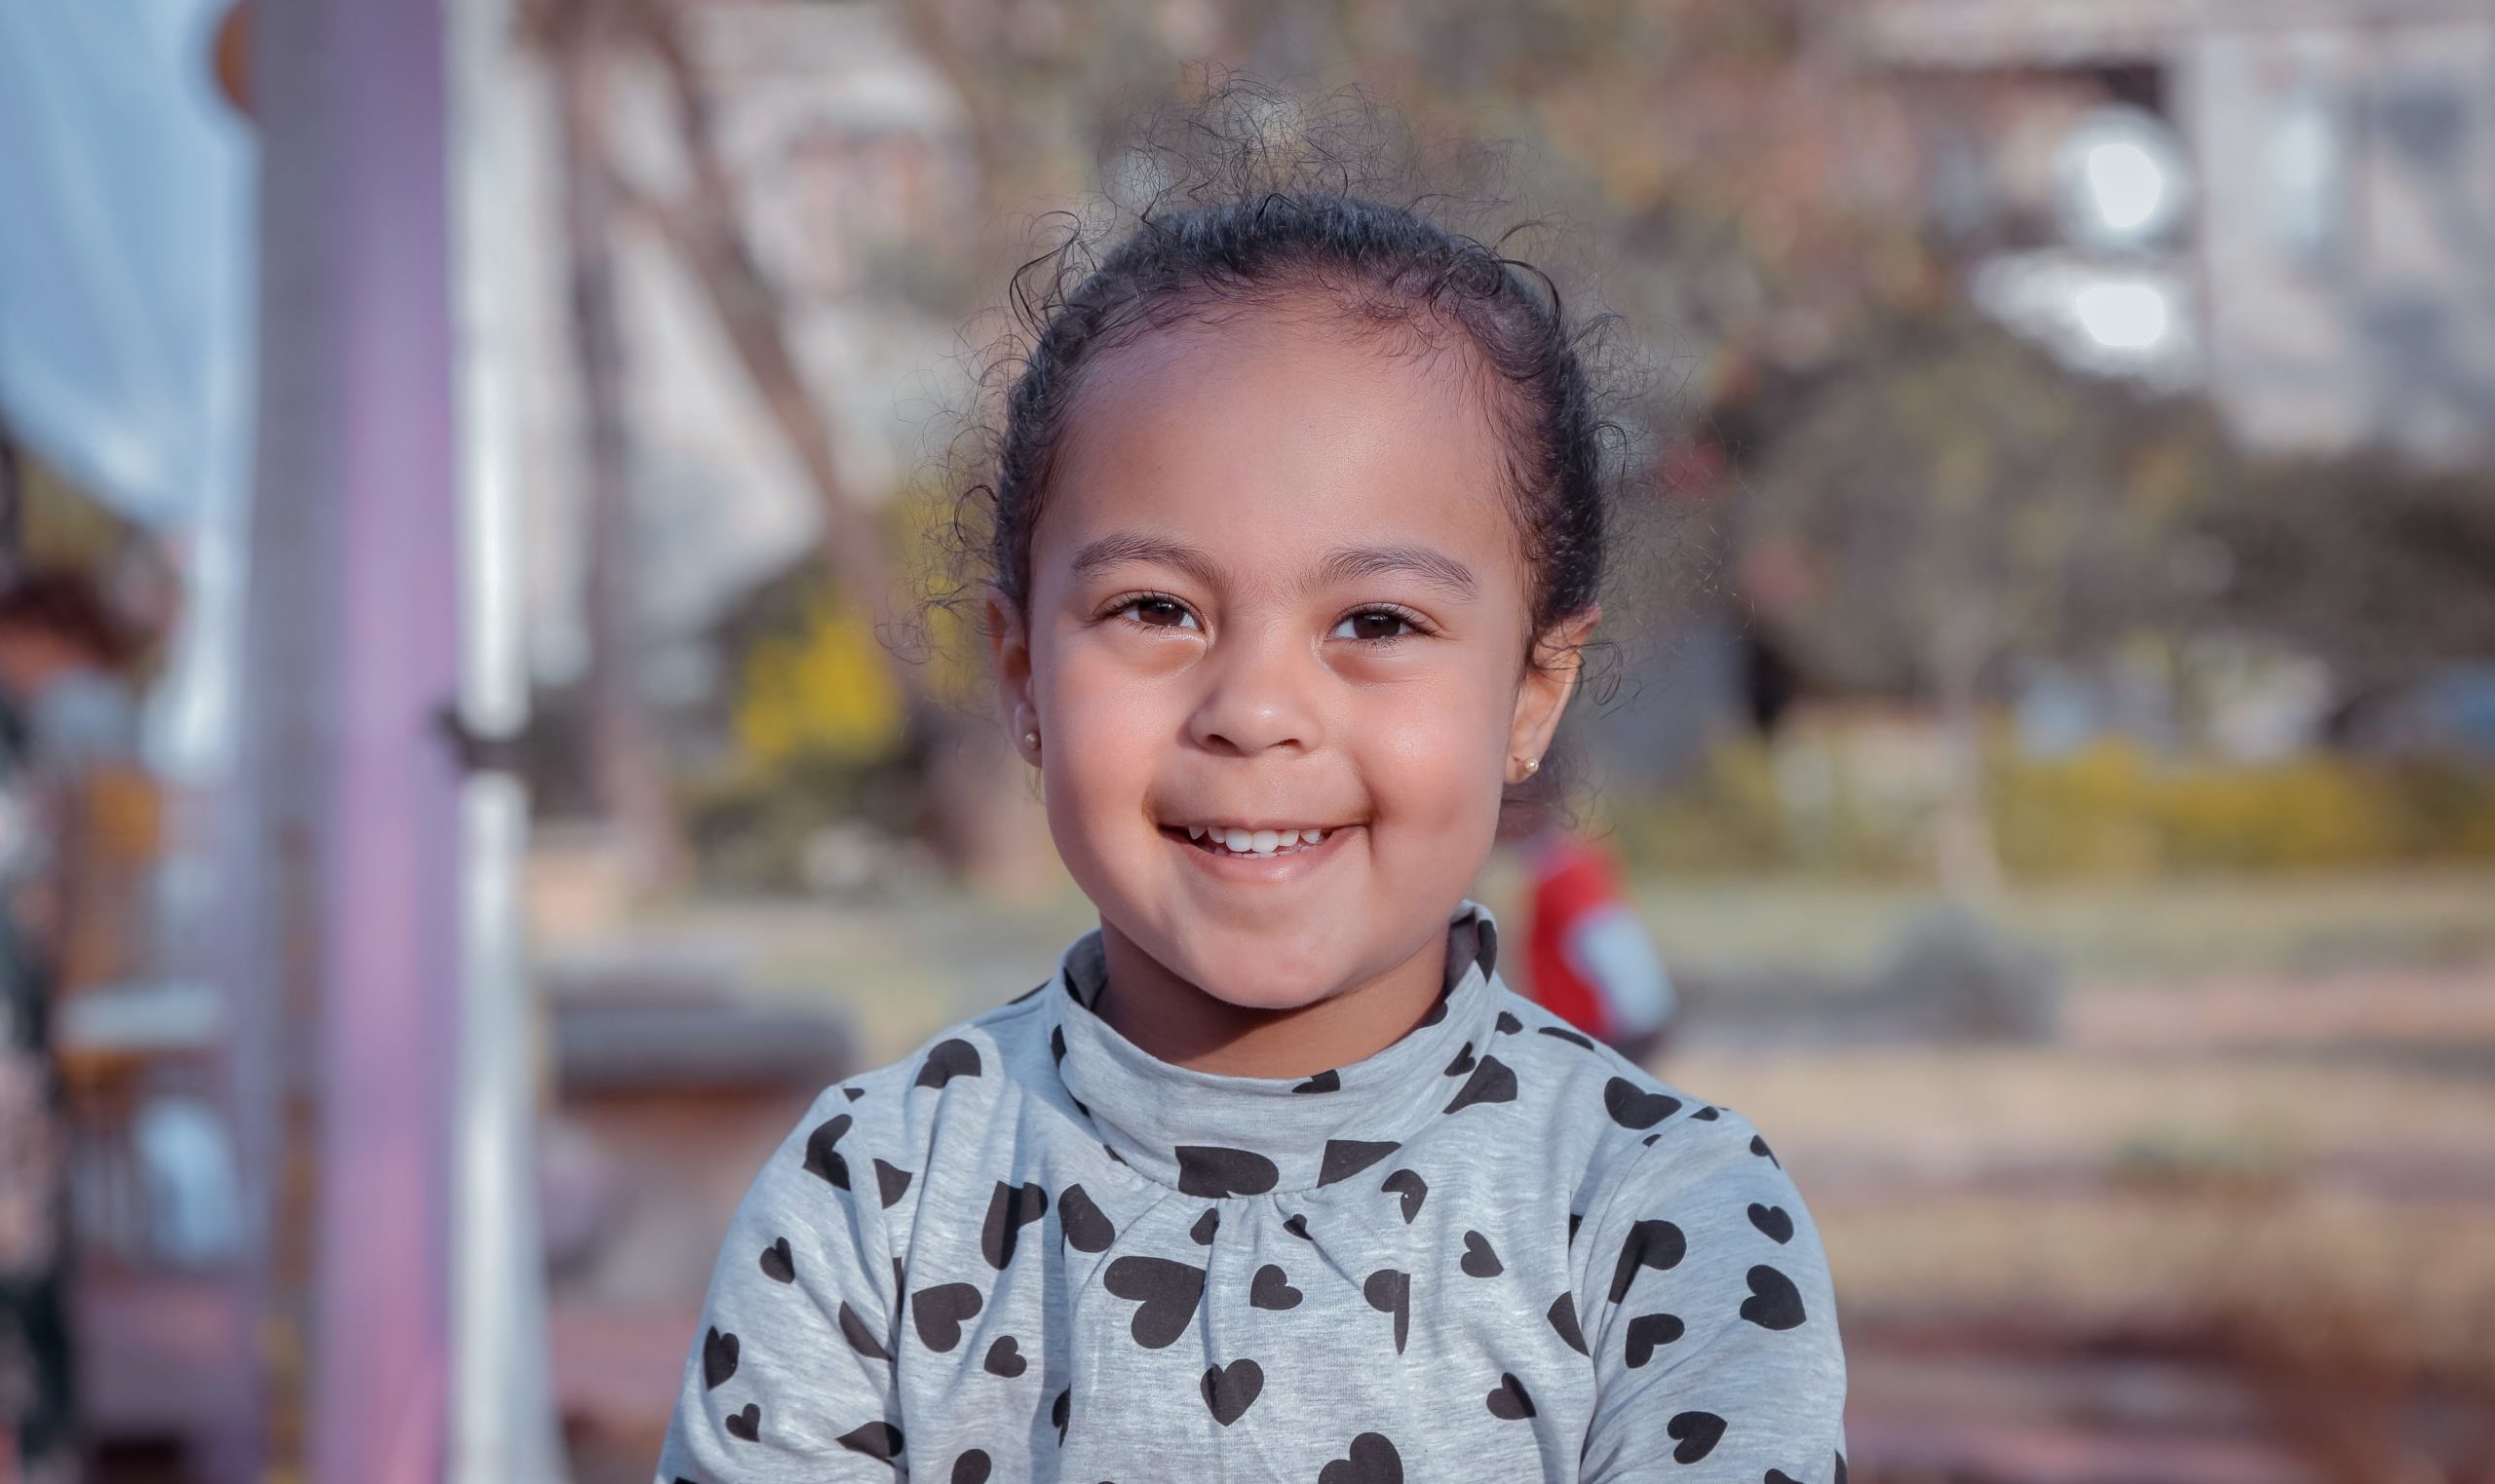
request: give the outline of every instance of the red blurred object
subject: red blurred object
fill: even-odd
[[[1570,833],[1556,832],[1539,838],[1533,847],[1531,910],[1527,927],[1527,993],[1540,1004],[1596,1039],[1636,1055],[1654,1047],[1670,1016],[1674,997],[1654,943],[1634,915],[1616,857],[1597,843]]]

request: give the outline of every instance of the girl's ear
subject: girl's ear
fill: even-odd
[[[1555,625],[1540,636],[1518,691],[1510,738],[1507,781],[1516,784],[1528,777],[1527,762],[1538,762],[1547,752],[1559,720],[1582,673],[1583,650],[1600,618],[1599,605],[1591,605],[1583,612]]]
[[[1031,692],[1031,658],[1027,630],[1015,605],[992,583],[987,590],[982,615],[982,628],[988,640],[1002,712],[1017,745],[1020,733],[1035,724],[1036,708]]]

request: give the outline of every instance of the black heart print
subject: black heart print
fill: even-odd
[[[1771,1206],[1753,1202],[1747,1206],[1747,1215],[1753,1227],[1780,1244],[1788,1242],[1793,1233],[1793,1224],[1789,1213],[1780,1206]]]
[[[1052,1423],[1058,1432],[1060,1447],[1064,1443],[1070,1419],[1070,1403],[1071,1389],[1069,1386],[1059,1392],[1052,1405]]]
[[[1288,1284],[1285,1270],[1280,1265],[1266,1264],[1259,1268],[1251,1280],[1249,1302],[1252,1308],[1273,1311],[1286,1311],[1295,1307],[1302,1301],[1303,1295],[1300,1290]]]
[[[1027,1358],[1019,1353],[1017,1339],[1010,1334],[1001,1337],[990,1347],[982,1362],[982,1368],[990,1374],[1007,1379],[1016,1379],[1024,1374],[1028,1366]]]
[[[953,1350],[960,1342],[963,1322],[980,1312],[984,1300],[979,1289],[968,1283],[954,1282],[924,1289],[910,1299],[909,1306],[918,1335],[929,1350],[944,1353]]]
[[[1617,1305],[1625,1299],[1638,1271],[1642,1269],[1668,1270],[1677,1265],[1685,1255],[1686,1243],[1681,1230],[1672,1222],[1662,1220],[1642,1220],[1633,1224],[1623,1244],[1609,1292],[1609,1301]]]
[[[1649,1361],[1658,1346],[1676,1342],[1684,1332],[1684,1325],[1677,1316],[1667,1313],[1633,1316],[1627,1327],[1625,1357],[1627,1365],[1631,1368],[1641,1367]]]
[[[1551,1326],[1563,1342],[1581,1354],[1588,1354],[1588,1349],[1580,1327],[1572,1294],[1564,1292],[1550,1306],[1546,1316]]]
[[[901,1456],[903,1441],[901,1429],[888,1422],[876,1421],[865,1424],[836,1439],[842,1447],[877,1460],[889,1462]]]
[[[1081,1185],[1071,1185],[1059,1194],[1057,1204],[1062,1233],[1067,1243],[1080,1251],[1091,1253],[1105,1251],[1116,1239],[1115,1228]]]
[[[1387,1268],[1371,1274],[1363,1283],[1363,1295],[1370,1307],[1393,1317],[1395,1346],[1399,1355],[1404,1351],[1409,1324],[1409,1274]]]
[[[1286,1231],[1305,1241],[1314,1241],[1309,1232],[1307,1217],[1303,1214],[1296,1214],[1285,1220],[1284,1227]]]
[[[1408,1169],[1398,1169],[1387,1177],[1380,1190],[1400,1195],[1402,1219],[1407,1226],[1415,1219],[1427,1196],[1428,1188],[1426,1181],[1415,1171]]]
[[[723,1419],[723,1426],[732,1435],[748,1442],[757,1440],[761,1412],[758,1404],[748,1403],[737,1413],[730,1414]]]
[[[1324,1148],[1319,1184],[1324,1186],[1349,1178],[1394,1154],[1400,1147],[1398,1143],[1329,1139]]]
[[[703,1365],[706,1389],[714,1389],[734,1376],[739,1364],[740,1343],[736,1335],[712,1327],[708,1330],[703,1349]]]
[[[1051,1028],[1050,1043],[1053,1060],[1061,1064],[1066,1054],[1066,1044],[1061,1026]]]
[[[803,1167],[840,1189],[850,1189],[850,1174],[845,1161],[836,1151],[835,1146],[854,1124],[853,1117],[843,1114],[825,1122],[812,1130],[806,1142]]]
[[[1718,1121],[1720,1117],[1720,1110],[1709,1104],[1691,1116],[1695,1120],[1711,1122]]]
[[[1747,1270],[1746,1279],[1752,1296],[1742,1303],[1739,1312],[1742,1317],[1770,1330],[1787,1330],[1798,1326],[1806,1320],[1799,1292],[1787,1276],[1775,1268],[1759,1264]]]
[[[1199,1217],[1190,1230],[1190,1238],[1200,1245],[1210,1245],[1217,1232],[1219,1223],[1219,1212],[1217,1208],[1208,1208]]]
[[[1594,1044],[1591,1039],[1579,1032],[1561,1027],[1541,1027],[1539,1034],[1565,1041],[1589,1050],[1596,1049]]]
[[[854,1102],[863,1098],[865,1094],[865,1089],[852,1086],[842,1088],[847,1099]]]
[[[837,1314],[837,1325],[848,1344],[860,1353],[869,1358],[887,1360],[892,1358],[874,1332],[846,1301],[840,1304]]]
[[[1208,1270],[1159,1257],[1129,1255],[1110,1262],[1103,1277],[1104,1287],[1114,1296],[1140,1304],[1130,1326],[1133,1338],[1143,1349],[1164,1349],[1176,1341],[1189,1326],[1203,1292]]]
[[[1517,1083],[1514,1071],[1495,1057],[1486,1054],[1481,1057],[1463,1086],[1442,1112],[1452,1114],[1474,1105],[1514,1102],[1517,1094]]]
[[[1510,1421],[1529,1419],[1535,1415],[1535,1409],[1525,1389],[1515,1375],[1503,1373],[1500,1384],[1489,1391],[1486,1398],[1487,1409],[1493,1417]]]
[[[1352,1439],[1347,1458],[1327,1462],[1319,1475],[1319,1484],[1401,1484],[1404,1476],[1400,1455],[1390,1440],[1377,1432],[1364,1432]]]
[[[1716,1414],[1701,1411],[1687,1411],[1675,1415],[1667,1422],[1666,1432],[1678,1443],[1672,1455],[1675,1462],[1686,1465],[1702,1460],[1713,1449],[1726,1429],[1725,1420]]]
[[[966,1451],[956,1459],[950,1473],[950,1484],[985,1484],[990,1476],[992,1465],[990,1458],[984,1451],[974,1448]]]
[[[1498,1033],[1512,1035],[1520,1033],[1523,1028],[1522,1022],[1510,1012],[1502,1009],[1496,1018],[1495,1027]]]
[[[1642,1089],[1627,1079],[1614,1077],[1606,1084],[1604,1098],[1606,1108],[1614,1122],[1624,1127],[1636,1130],[1647,1129],[1669,1117],[1682,1105],[1678,1099],[1662,1092]]]
[[[1312,1094],[1338,1091],[1342,1085],[1339,1070],[1327,1070],[1294,1085],[1292,1091],[1299,1094]]]
[[[1216,1364],[1207,1369],[1201,1384],[1202,1394],[1215,1421],[1225,1427],[1235,1423],[1249,1409],[1260,1394],[1264,1380],[1261,1368],[1253,1359],[1242,1358],[1225,1367]]]
[[[1485,1237],[1475,1231],[1467,1231],[1464,1236],[1465,1252],[1460,1262],[1461,1271],[1467,1275],[1481,1278],[1495,1277],[1504,1271],[1503,1265]]]
[[[1001,1272],[1008,1266],[1016,1248],[1020,1227],[1043,1219],[1049,1201],[1044,1188],[1027,1182],[1017,1187],[996,1182],[982,1228],[981,1250],[989,1265]]]
[[[1801,1482],[1780,1469],[1770,1468],[1764,1477],[1763,1484],[1801,1484]]]
[[[957,1077],[979,1077],[983,1070],[978,1048],[967,1041],[956,1038],[945,1040],[932,1048],[913,1084],[917,1087],[941,1087]]]
[[[1754,1135],[1749,1146],[1751,1153],[1769,1160],[1781,1169],[1781,1164],[1761,1135]]]
[[[1212,1199],[1258,1195],[1271,1191],[1279,1181],[1279,1170],[1271,1160],[1249,1151],[1218,1146],[1176,1146],[1174,1153],[1179,1168],[1178,1187],[1182,1194]]]
[[[759,1266],[764,1275],[781,1283],[792,1283],[795,1275],[792,1253],[787,1239],[784,1237],[775,1239],[774,1243],[760,1253]]]
[[[1456,1056],[1444,1070],[1443,1075],[1450,1077],[1462,1076],[1474,1069],[1476,1062],[1474,1044],[1468,1041]]]

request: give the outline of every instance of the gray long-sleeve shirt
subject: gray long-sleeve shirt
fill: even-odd
[[[1192,1072],[1153,1058],[1092,1012],[1104,969],[1097,930],[1068,946],[1048,984],[940,1036],[907,1060],[827,1089],[765,1165],[738,1210],[716,1265],[657,1474],[659,1484],[861,1480],[1290,1481],[1294,1484],[1666,1479],[1701,1484],[1842,1484],[1844,1368],[1824,1254],[1805,1202],[1757,1130],[1742,1116],[1664,1084],[1502,985],[1492,916],[1470,900],[1451,918],[1448,989],[1428,1022],[1370,1058],[1300,1081]]]

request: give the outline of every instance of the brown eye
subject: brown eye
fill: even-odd
[[[1147,596],[1129,601],[1120,612],[1135,615],[1135,621],[1148,627],[1179,628],[1196,627],[1192,614],[1178,601],[1166,597]]]
[[[1401,614],[1392,609],[1371,609],[1360,611],[1345,618],[1336,628],[1335,636],[1369,642],[1385,641],[1401,637],[1415,626]]]

